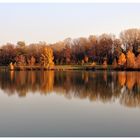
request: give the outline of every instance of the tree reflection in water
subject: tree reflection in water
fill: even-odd
[[[65,97],[70,98],[77,98],[84,99],[88,98],[90,101],[94,101],[98,100],[104,103],[109,102],[113,102],[117,100],[122,104],[129,107],[136,107],[140,106],[140,72],[119,72],[95,71],[96,72],[88,71],[67,71],[63,72],[57,71],[58,72],[52,71],[0,71],[0,87],[4,92],[5,93],[9,95],[18,94],[19,97],[23,97],[30,93],[35,94],[39,93],[44,95],[51,94],[53,91],[57,94],[63,94]]]

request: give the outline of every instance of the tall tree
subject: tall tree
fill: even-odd
[[[138,53],[139,48],[140,44],[140,29],[132,28],[133,29],[128,29],[123,31],[120,33],[120,37],[126,50],[130,48],[131,46],[133,49],[133,51],[136,56]]]
[[[63,53],[64,59],[66,64],[69,64],[71,60],[71,48],[67,46],[63,49]]]
[[[118,64],[120,67],[124,67],[126,64],[126,57],[124,53],[121,53],[118,60]]]
[[[126,65],[128,69],[129,68],[135,68],[136,66],[135,60],[135,56],[133,52],[132,52],[130,49],[127,53],[126,57],[127,61]]]
[[[122,43],[120,39],[114,39],[113,44],[113,57],[114,59],[118,59],[123,49],[121,46],[122,46]]]
[[[98,42],[97,53],[98,57],[98,61],[101,65],[103,62],[105,57],[106,59],[107,57],[107,61],[110,65],[112,62],[112,50],[113,40],[114,36],[113,35],[103,34],[100,36],[99,35]]]
[[[50,68],[54,66],[54,62],[53,61],[54,59],[53,52],[52,48],[48,47],[44,47],[43,51],[40,58],[40,61],[42,65],[48,68]]]

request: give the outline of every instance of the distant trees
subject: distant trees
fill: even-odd
[[[122,66],[120,67],[131,69],[140,68],[140,64],[139,66],[140,61],[139,57],[140,51],[140,29],[129,29],[122,31],[120,34],[120,41],[116,40],[115,39],[114,46],[114,54],[115,58],[118,58],[118,65]],[[121,44],[122,41],[122,46]]]
[[[0,50],[0,65],[9,65],[14,64],[14,66],[21,66],[19,67],[26,66],[32,66],[39,65],[44,62],[44,64],[42,65],[49,67],[53,65],[54,65],[53,59],[54,61],[53,53],[53,49],[49,47],[46,43],[41,42],[37,44],[33,44],[27,45],[24,43],[26,42],[20,41],[16,43],[18,44],[17,45],[9,44],[3,45]],[[44,60],[43,58],[44,55]]]
[[[0,65],[8,65],[12,62],[16,62],[15,61],[16,54],[15,47],[13,44],[7,43],[7,44],[2,46],[0,49]]]
[[[91,35],[87,38],[83,37],[81,37],[74,39],[68,38],[62,41],[57,42],[52,44],[46,44],[45,42],[33,43],[28,45],[23,41],[18,41],[16,45],[8,43],[0,47],[0,65],[8,65],[12,62],[13,64],[20,65],[26,65],[30,66],[39,65],[47,66],[57,64],[62,64],[60,65],[67,64],[83,64],[88,63],[92,64],[94,62],[97,64],[106,66],[112,64],[115,69],[115,67],[128,68],[140,68],[140,29],[128,29],[123,31],[122,31],[119,38],[117,38],[112,34],[103,34],[98,36],[96,35]]]
[[[50,45],[50,46],[53,50],[54,56],[54,60],[55,64],[64,64],[64,58],[63,54],[64,56],[63,52],[65,48],[65,42],[63,41],[62,41],[55,43]]]

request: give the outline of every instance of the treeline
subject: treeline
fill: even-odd
[[[87,38],[82,37],[74,39],[68,38],[62,41],[54,43],[55,44],[48,44],[44,42],[33,44],[26,45],[25,42],[19,41],[16,45],[8,43],[8,44],[1,46],[0,53],[0,65],[9,65],[11,62],[17,65],[48,65],[50,62],[52,66],[54,61],[55,64],[78,64],[91,63],[96,62],[96,64],[102,64],[106,65],[108,64],[111,65],[112,63],[114,68],[121,67],[136,68],[140,68],[140,29],[128,29],[121,32],[119,38],[116,38],[115,35],[111,34],[103,34],[99,36],[95,35],[92,35]]]
[[[27,45],[24,43],[26,42],[20,41],[16,43],[18,44],[16,45],[12,44],[8,43],[8,44],[2,46],[0,50],[0,65],[6,66],[10,64],[10,65],[19,66],[32,66],[39,65],[47,67],[53,67],[54,65],[53,59],[54,60],[53,52],[52,48],[51,48],[45,43],[41,42],[37,44],[33,44]]]

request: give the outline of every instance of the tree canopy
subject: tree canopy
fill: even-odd
[[[140,66],[140,58],[140,29],[128,29],[121,32],[119,38],[115,37],[115,35],[111,34],[106,34],[106,33],[99,35],[91,35],[88,37],[81,37],[73,39],[69,38],[67,38],[62,41],[56,42],[57,43],[47,44],[46,42],[42,42],[29,44],[28,45],[23,41],[18,41],[17,44],[12,44],[8,43],[4,45],[1,46],[0,51],[0,65],[8,65],[12,62],[13,64],[20,65],[42,65],[47,66],[45,65],[64,64],[76,64],[91,63],[96,62],[96,64],[113,64],[117,66],[138,67]],[[49,63],[51,64],[46,64]]]

